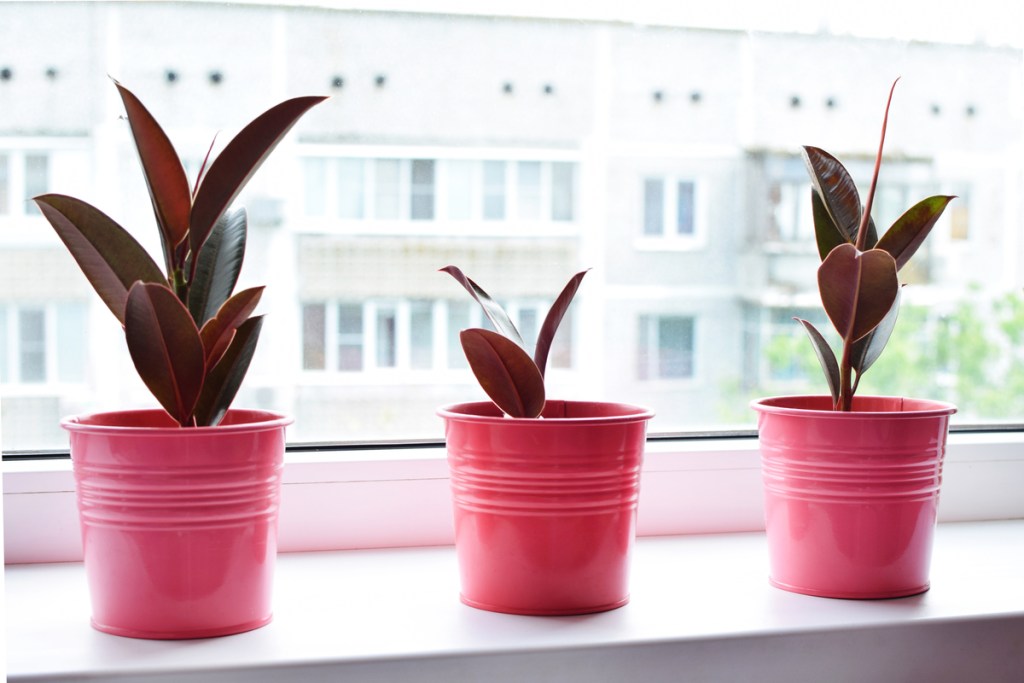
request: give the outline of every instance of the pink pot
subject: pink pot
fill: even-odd
[[[461,600],[472,607],[499,612],[539,615],[578,614],[610,610],[628,603],[628,574],[635,529],[641,463],[650,411],[634,406],[609,403],[548,401],[542,419],[507,419],[489,402],[453,405],[438,411],[446,422],[446,439],[453,494],[456,546],[461,578]]]
[[[100,631],[130,637],[161,639],[199,638],[237,633],[263,626],[272,619],[271,594],[277,543],[277,526],[285,428],[292,420],[271,412],[230,410],[220,426],[182,429],[159,409],[96,414],[66,419],[61,425],[69,431],[87,576],[93,608],[92,625]]]
[[[929,569],[948,425],[955,406],[937,401],[883,397],[855,397],[853,412],[833,412],[829,396],[796,396],[762,399],[751,404],[758,413],[764,487],[765,518],[770,562],[770,583],[782,589],[811,595],[841,598],[890,598],[917,594],[929,589]]]

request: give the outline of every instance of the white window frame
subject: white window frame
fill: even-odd
[[[447,545],[453,542],[451,503],[445,450],[440,444],[419,448],[293,450],[287,454],[284,472],[279,541],[280,552]],[[759,452],[756,439],[749,436],[736,437],[650,440],[645,454],[637,528],[639,536],[744,532],[763,530]],[[6,562],[11,563],[80,561],[81,550],[71,464],[68,459],[3,461],[3,474]],[[954,432],[949,436],[938,519],[944,522],[994,520],[1024,518],[1024,496],[1020,496],[1020,482],[1024,480],[1024,431]]]
[[[655,174],[642,174],[640,181],[637,237],[634,243],[635,248],[640,251],[692,251],[704,249],[707,245],[708,222],[707,211],[707,183],[699,177],[685,174]],[[649,235],[644,233],[646,210],[645,185],[651,181],[660,181],[663,189],[662,208],[662,235]],[[690,183],[693,187],[693,215],[694,229],[692,235],[681,235],[676,232],[678,204],[678,193],[677,188],[680,183]]]

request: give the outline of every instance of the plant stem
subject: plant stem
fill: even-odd
[[[840,366],[840,388],[838,401],[833,410],[849,412],[852,408],[853,389],[851,381],[852,377],[852,370],[850,360],[852,344],[848,343],[844,343]]]

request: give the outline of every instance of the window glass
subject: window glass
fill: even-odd
[[[416,159],[412,161],[411,212],[410,217],[414,220],[430,220],[434,218],[434,178],[435,164],[434,160]]]
[[[305,215],[313,217],[322,217],[327,215],[327,164],[325,158],[304,158],[303,163],[303,206]]]
[[[660,179],[645,179],[644,184],[643,223],[643,233],[647,236],[661,236],[664,231],[664,182]]]
[[[415,370],[430,370],[434,365],[433,343],[434,331],[434,305],[432,301],[416,300],[410,303],[410,367]]]
[[[465,160],[451,160],[446,163],[448,200],[447,206],[448,218],[452,220],[464,221],[472,218],[473,210],[473,163]]]
[[[338,216],[343,219],[362,219],[364,215],[364,159],[338,159],[338,186],[337,190]]]
[[[121,222],[156,256],[160,244],[122,108],[106,74],[132,89],[165,128],[193,175],[218,130],[216,154],[240,127],[286,95],[330,94],[289,132],[235,203],[249,210],[249,240],[240,286],[268,285],[259,312],[268,314],[241,403],[294,414],[290,440],[441,438],[441,426],[423,406],[483,398],[459,346],[459,330],[487,324],[472,298],[438,268],[454,263],[507,306],[526,337],[533,337],[552,301],[572,274],[591,267],[550,351],[551,393],[649,405],[656,411],[651,433],[754,427],[749,400],[762,395],[828,391],[813,350],[794,315],[810,320],[835,344],[834,332],[821,311],[809,183],[800,145],[819,145],[844,162],[864,197],[870,182],[888,88],[898,74],[873,218],[882,231],[914,202],[937,193],[957,196],[901,275],[904,307],[886,351],[860,384],[859,393],[898,393],[953,401],[958,424],[1020,421],[1024,412],[1024,225],[1014,194],[1024,174],[1024,130],[1020,118],[1024,71],[1019,3],[978,0],[952,22],[922,1],[904,16],[819,3],[801,12],[772,12],[751,1],[745,11],[723,12],[713,3],[686,3],[686,12],[653,3],[548,3],[541,12],[527,3],[495,2],[462,13],[428,0],[392,12],[377,3],[211,2],[95,2],[78,3],[0,2],[0,45],[26,65],[1,87],[9,94],[0,110],[0,288],[7,317],[0,317],[0,397],[6,415],[22,415],[42,405],[91,409],[146,400],[135,378],[116,378],[100,370],[125,364],[124,347],[108,341],[120,329],[26,197],[48,191],[79,197]],[[46,433],[10,418],[3,426],[4,448],[60,448],[68,441],[56,420]],[[184,46],[167,25],[199,27]],[[332,417],[341,411],[352,417],[344,431]],[[215,69],[225,76],[218,86],[203,77]]]
[[[374,218],[381,220],[391,220],[399,218],[401,202],[401,192],[400,187],[401,165],[399,160],[393,159],[377,159],[374,163],[375,172],[374,201]]]
[[[12,346],[8,339],[9,328],[8,317],[11,308],[6,306],[0,305],[0,382],[5,383],[9,383],[14,380],[10,375],[8,355]]]
[[[556,221],[573,221],[575,216],[575,165],[567,162],[553,162],[552,167],[552,219]]]
[[[18,311],[18,332],[19,378],[24,383],[36,383],[46,381],[46,327],[44,310],[26,308]]]
[[[469,303],[462,301],[446,301],[447,315],[447,359],[448,367],[452,369],[468,369],[468,363],[459,342],[458,332],[473,326],[472,311]]]
[[[8,155],[0,152],[0,216],[10,212],[9,201],[10,203],[9,184],[9,169],[8,171],[9,160]]]
[[[309,370],[322,370],[326,368],[326,339],[325,335],[326,327],[325,321],[326,307],[323,303],[304,304],[302,308],[303,326],[303,368]]]
[[[694,318],[687,316],[642,315],[639,319],[639,356],[638,375],[642,380],[690,378],[694,376]]]
[[[523,162],[516,164],[517,176],[517,218],[521,220],[536,221],[541,219],[541,162]]]
[[[695,233],[694,204],[695,199],[694,190],[694,183],[689,181],[681,181],[677,183],[677,211],[676,230],[678,235],[683,236],[693,236]]]
[[[25,155],[25,194],[26,200],[45,193],[49,191],[49,157],[44,154],[30,153]],[[40,210],[34,202],[26,201],[26,213],[40,215]]]
[[[342,371],[358,371],[363,369],[363,347],[364,343],[363,332],[363,307],[359,304],[348,303],[337,306],[338,317],[337,326],[338,369]]]
[[[77,302],[63,302],[56,308],[57,338],[57,381],[65,383],[82,383],[86,378],[86,369],[88,358],[83,340],[87,338],[86,322],[87,306]]]
[[[396,366],[398,353],[397,348],[398,344],[397,337],[397,313],[394,307],[388,306],[378,306],[376,312],[376,334],[375,338],[376,352],[376,368],[392,368]]]
[[[501,220],[505,218],[506,204],[506,188],[505,181],[506,163],[501,161],[485,161],[483,165],[483,218],[490,220]]]

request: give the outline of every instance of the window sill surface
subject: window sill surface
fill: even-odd
[[[89,628],[89,604],[82,565],[76,563],[15,565],[6,567],[7,673],[10,681],[249,681],[532,681],[825,680],[1019,681],[1024,665],[1024,520],[940,524],[932,564],[932,590],[916,597],[878,601],[831,600],[788,593],[768,586],[764,535],[755,533],[640,538],[633,558],[632,602],[616,611],[577,617],[524,617],[477,611],[458,602],[458,572],[452,547],[337,551],[281,554],[278,561],[274,622],[261,629],[230,637],[190,641],[142,641],[106,635]]]

